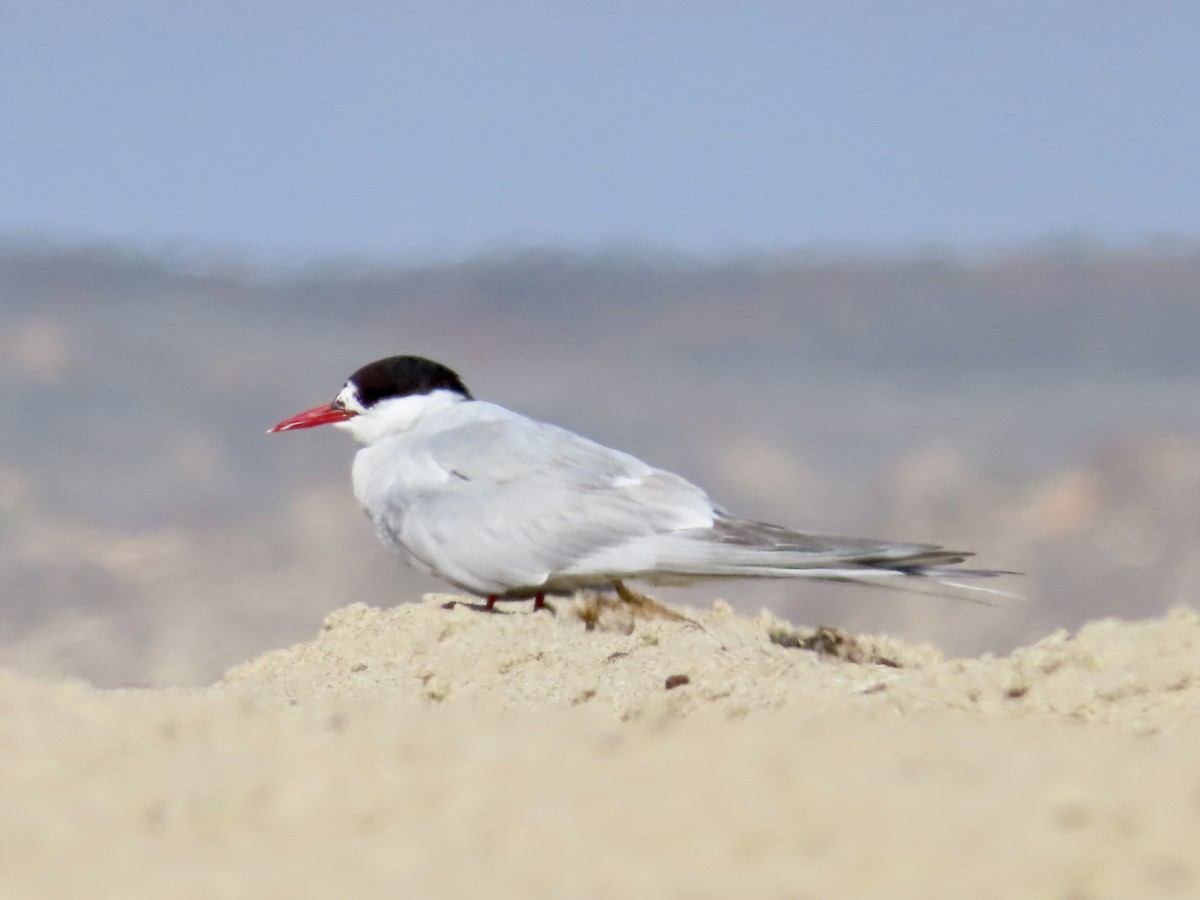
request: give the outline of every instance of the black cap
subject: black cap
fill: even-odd
[[[348,380],[356,386],[359,401],[367,408],[382,400],[413,395],[427,394],[437,390],[446,390],[454,392],[469,400],[473,398],[457,374],[446,366],[425,358],[414,356],[393,356],[370,363],[357,370]]]

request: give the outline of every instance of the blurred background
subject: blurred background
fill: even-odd
[[[1030,598],[1001,608],[834,585],[733,583],[664,591],[664,599],[706,605],[721,596],[743,610],[933,642],[950,654],[1000,651],[1103,615],[1138,617],[1200,602],[1200,63],[1200,7],[1183,3],[526,4],[136,3],[12,3],[0,34],[0,663],[23,673],[81,676],[105,685],[202,684],[253,653],[313,636],[326,612],[355,601],[387,607],[439,588],[378,545],[350,493],[351,439],[331,429],[267,436],[275,421],[329,399],[358,365],[395,352],[426,355],[455,367],[475,394],[566,426],[694,478],[733,511],[802,528],[940,543],[979,551],[979,563],[1027,573],[1004,584]]]

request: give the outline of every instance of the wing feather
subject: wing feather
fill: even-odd
[[[582,560],[659,535],[711,526],[716,512],[705,492],[678,476],[654,468],[629,455],[604,447],[561,428],[510,415],[472,422],[422,439],[421,448],[433,464],[451,475],[425,490],[399,480],[391,486],[387,508],[394,521],[387,528],[418,561],[455,583],[481,594],[524,594],[546,585],[556,574],[574,571]]]

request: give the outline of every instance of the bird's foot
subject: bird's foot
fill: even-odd
[[[532,611],[547,610],[552,614],[556,613],[555,607],[545,601],[545,596],[542,592],[535,595]],[[496,603],[503,599],[498,595],[488,595],[486,598],[484,609],[488,612],[497,613],[500,611],[496,607]],[[509,598],[512,599],[524,599],[522,598]]]

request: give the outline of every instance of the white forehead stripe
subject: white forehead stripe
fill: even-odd
[[[356,386],[351,382],[347,382],[338,394],[335,401],[349,411],[359,414],[363,414],[366,411],[359,398]]]

